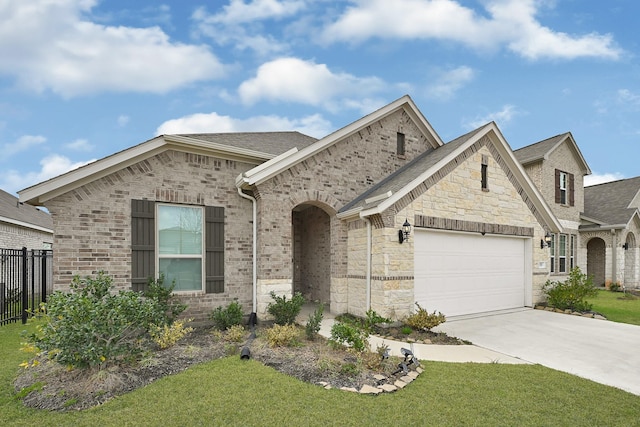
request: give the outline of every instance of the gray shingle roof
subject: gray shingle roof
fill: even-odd
[[[301,149],[316,142],[317,139],[303,134],[296,131],[285,131],[281,132],[249,132],[227,133],[187,134],[180,134],[180,136],[216,143],[233,147],[247,149],[269,154],[278,155],[283,153],[294,147]]]
[[[533,144],[514,151],[514,154],[517,160],[523,165],[544,159],[547,154],[555,148],[557,144],[567,137],[570,133],[563,133]]]
[[[342,208],[339,212],[345,212],[349,210],[359,208],[368,209],[380,204],[383,200],[379,200],[366,203],[366,199],[385,194],[390,191],[396,193],[422,174],[435,165],[485,127],[483,126],[451,141],[436,149],[427,151],[416,158],[394,173],[375,185]]]
[[[47,213],[38,209],[30,205],[19,203],[18,198],[0,189],[0,217],[2,217],[42,227],[53,230],[53,224],[51,216]]]
[[[640,190],[640,177],[636,177],[627,179],[585,187],[584,192],[585,203],[584,214],[586,217],[596,219],[602,221],[604,225],[616,225],[627,224],[637,209],[628,207]]]

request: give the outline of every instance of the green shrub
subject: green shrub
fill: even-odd
[[[273,327],[267,329],[266,334],[270,347],[289,347],[297,345],[299,341],[300,332],[296,326],[292,324],[281,325],[276,323]]]
[[[410,335],[413,331],[413,329],[409,326],[403,326],[401,329],[401,333],[405,335]]]
[[[375,326],[381,323],[390,323],[391,319],[380,316],[377,312],[372,309],[370,309],[366,312],[366,316],[364,320],[364,327],[369,333],[373,332]]]
[[[619,292],[621,288],[620,284],[617,282],[613,283],[612,282],[609,286],[609,290],[613,292]]]
[[[163,273],[160,273],[159,279],[149,278],[148,281],[147,288],[144,292],[143,295],[147,298],[155,301],[158,306],[158,313],[157,317],[154,321],[154,323],[159,325],[170,324],[187,308],[187,305],[178,300],[173,294],[173,290],[175,286],[175,281],[169,287],[164,284],[165,278]]]
[[[237,301],[233,301],[226,307],[220,306],[213,310],[209,317],[213,321],[216,328],[222,331],[226,330],[236,325],[240,325],[243,320],[243,315],[242,306]]]
[[[27,337],[30,343],[59,363],[73,367],[91,367],[135,359],[149,348],[149,331],[154,327],[171,324],[173,313],[169,314],[167,310],[168,298],[157,294],[146,297],[135,291],[121,291],[116,294],[111,292],[113,287],[111,277],[100,271],[95,278],[75,276],[72,281],[69,294],[58,291],[49,296],[47,303],[42,304],[42,310],[39,314],[43,321],[38,327],[36,332]]]
[[[350,346],[355,350],[361,352],[368,348],[368,333],[363,329],[353,324],[341,322],[335,322],[331,329],[331,336],[328,342],[334,346]]]
[[[568,309],[582,312],[591,310],[592,305],[586,301],[586,298],[597,296],[597,290],[593,284],[592,278],[581,272],[580,268],[576,267],[571,271],[567,280],[563,282],[553,281],[555,282],[547,281],[543,287],[543,292],[546,296],[549,305],[563,310]]]
[[[309,318],[305,327],[305,333],[308,340],[314,340],[320,330],[321,324],[323,317],[324,304],[320,303],[314,312],[309,315]]]
[[[409,316],[404,322],[407,325],[414,329],[419,330],[424,330],[428,331],[442,323],[446,321],[445,315],[439,312],[436,315],[436,312],[430,313],[419,305],[416,301],[415,305],[417,306],[417,311]]]
[[[267,312],[273,316],[276,324],[281,325],[294,324],[297,317],[305,301],[304,298],[300,292],[296,292],[290,300],[287,300],[286,295],[278,296],[272,291],[270,295],[274,302],[269,303],[267,307]]]

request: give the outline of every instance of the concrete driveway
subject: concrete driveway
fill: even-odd
[[[640,396],[640,326],[631,325],[539,310],[524,309],[511,312],[490,314],[477,317],[449,319],[436,329],[445,332],[449,335],[468,340],[476,345],[491,350],[622,389]]]

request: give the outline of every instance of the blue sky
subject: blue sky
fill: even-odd
[[[0,188],[11,193],[164,133],[296,130],[319,138],[408,93],[445,142],[494,119],[514,150],[570,130],[594,173],[589,183],[640,175],[638,159],[640,151],[640,65],[637,26],[640,4],[637,0],[371,0],[342,1],[300,0],[159,1],[155,0],[0,0]]]

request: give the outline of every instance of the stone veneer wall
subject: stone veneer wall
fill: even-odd
[[[225,305],[237,298],[247,312],[251,309],[252,297],[252,217],[251,202],[238,196],[234,178],[256,165],[172,150],[158,154],[50,200],[45,204],[53,216],[54,228],[54,289],[67,290],[73,275],[91,275],[102,269],[113,277],[116,289],[130,289],[131,270],[130,199],[146,199],[169,203],[220,206],[225,208],[225,288],[222,294],[206,294],[202,292],[180,293],[181,298],[190,306],[187,315],[196,318],[203,318],[216,306]]]
[[[382,315],[401,319],[415,309],[413,292],[414,280],[413,238],[401,245],[398,241],[397,233],[406,218],[414,225],[416,215],[454,219],[471,222],[529,227],[534,228],[534,236],[531,240],[533,259],[533,302],[541,300],[540,288],[549,277],[548,250],[540,250],[540,240],[544,235],[544,230],[495,157],[489,139],[485,138],[465,155],[466,159],[441,179],[429,186],[428,190],[411,201],[390,218],[385,219],[384,227],[373,230],[374,236],[371,307]],[[364,288],[360,279],[349,279],[349,312],[360,315],[365,311]],[[349,261],[350,273],[362,271],[363,249],[351,252]],[[482,155],[488,156],[489,191],[482,191],[480,174]],[[363,232],[366,240],[366,231],[354,224],[350,229],[350,243],[359,243],[353,249],[362,247]],[[358,286],[352,290],[352,283]]]

